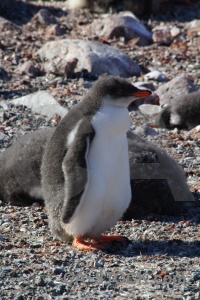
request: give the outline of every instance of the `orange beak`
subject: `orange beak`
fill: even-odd
[[[129,95],[132,96],[138,97],[142,98],[150,96],[152,93],[150,90],[139,90],[141,91],[134,92],[131,94]]]

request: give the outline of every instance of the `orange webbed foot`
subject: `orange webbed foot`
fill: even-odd
[[[73,246],[79,249],[80,250],[84,251],[88,251],[93,250],[93,251],[102,250],[106,250],[107,248],[107,247],[97,243],[97,244],[91,242],[87,242],[81,237],[79,237],[74,239]]]

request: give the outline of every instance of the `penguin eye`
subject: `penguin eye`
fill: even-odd
[[[117,90],[117,94],[120,95],[122,95],[123,94],[123,90]]]

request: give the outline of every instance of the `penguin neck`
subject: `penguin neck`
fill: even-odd
[[[100,132],[107,135],[111,135],[115,134],[120,136],[121,135],[126,135],[126,134],[130,127],[131,123],[128,111],[126,107],[110,105],[112,104],[105,102],[103,102],[100,108],[93,117],[91,122],[96,132]]]

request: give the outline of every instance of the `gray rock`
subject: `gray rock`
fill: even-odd
[[[139,88],[143,87],[152,90],[150,91],[155,91],[155,89],[154,84],[150,82],[138,81],[134,83],[135,86]]]
[[[63,35],[65,32],[66,34],[67,28],[65,25],[61,24],[55,24],[53,25],[47,29],[46,33],[50,35],[54,35],[59,36]]]
[[[109,38],[115,38],[124,37],[126,41],[130,40],[134,38],[139,38],[137,44],[141,46],[149,45],[152,41],[152,34],[146,28],[136,17],[135,15],[130,12],[125,12],[114,15],[110,15],[100,21],[97,21],[91,25],[97,35]]]
[[[152,128],[147,126],[138,126],[134,131],[134,133],[144,138],[144,137],[151,136],[157,136],[158,134],[158,132]]]
[[[5,117],[5,116],[4,112],[0,111],[0,123],[2,123],[4,121]],[[1,106],[0,105],[0,107],[1,107]]]
[[[55,17],[46,9],[43,9],[39,10],[39,11],[36,16],[37,19],[41,25],[48,25],[57,23],[57,21]]]
[[[6,135],[0,131],[0,142],[10,141],[9,140],[9,136]]]
[[[167,27],[156,27],[153,29],[153,33],[152,38],[154,42],[159,44],[160,45],[167,45],[171,44],[172,40],[173,42],[173,37],[172,37],[170,29]]]
[[[65,274],[66,272],[65,268],[57,267],[55,269],[54,267],[53,273],[56,275]]]
[[[37,276],[35,279],[35,284],[39,286],[45,286],[46,285],[45,281],[41,276]]]
[[[194,128],[196,132],[200,132],[200,125],[199,125]]]
[[[7,81],[9,78],[7,71],[2,67],[0,65],[0,80]]]
[[[43,115],[47,116],[48,119],[51,119],[55,114],[55,113],[62,117],[67,113],[67,110],[60,105],[58,103],[49,92],[45,91],[40,91],[35,93],[31,94],[12,100],[11,103],[15,105],[23,105],[31,109],[32,109],[32,111],[37,113]]]
[[[162,85],[156,90],[156,94],[160,97],[160,104],[161,106],[165,106],[173,103],[176,102],[177,97],[179,96],[188,94],[198,90],[198,87],[194,85],[193,81],[183,74],[179,76]]]
[[[140,105],[139,108],[140,112],[147,117],[152,117],[156,115],[161,111],[161,107],[156,105],[146,104],[142,104],[144,105]]]
[[[173,29],[170,30],[171,35],[173,38],[178,36],[180,33],[181,32],[180,28],[179,28],[175,26],[171,28]]]
[[[25,299],[23,295],[19,295],[15,296],[14,300],[24,300]]]
[[[122,52],[115,48],[98,42],[93,42],[84,40],[72,39],[65,39],[63,40],[47,42],[38,52],[39,56],[44,62],[47,61],[47,63],[44,63],[44,67],[47,72],[49,71],[49,66],[54,65],[65,75],[65,68],[68,62],[74,59],[78,59],[76,70],[77,72],[81,72],[86,69],[90,75],[94,76],[98,76],[105,73],[112,75],[116,75],[124,77],[136,76],[140,74],[140,68],[130,57],[126,55]]]
[[[200,271],[195,270],[192,274],[192,279],[195,281],[200,280]]]
[[[195,19],[195,20],[192,21],[186,24],[185,29],[186,29],[190,32],[195,32],[200,33],[200,20]]]
[[[158,106],[159,104],[159,98],[157,94],[153,93],[151,95],[135,102],[131,103],[128,108],[129,112],[131,112],[139,108],[141,105],[146,104],[154,105]]]
[[[166,76],[159,71],[155,70],[153,71],[152,71],[146,74],[144,77],[146,80],[151,80],[160,81],[158,82],[166,81],[168,80]]]

